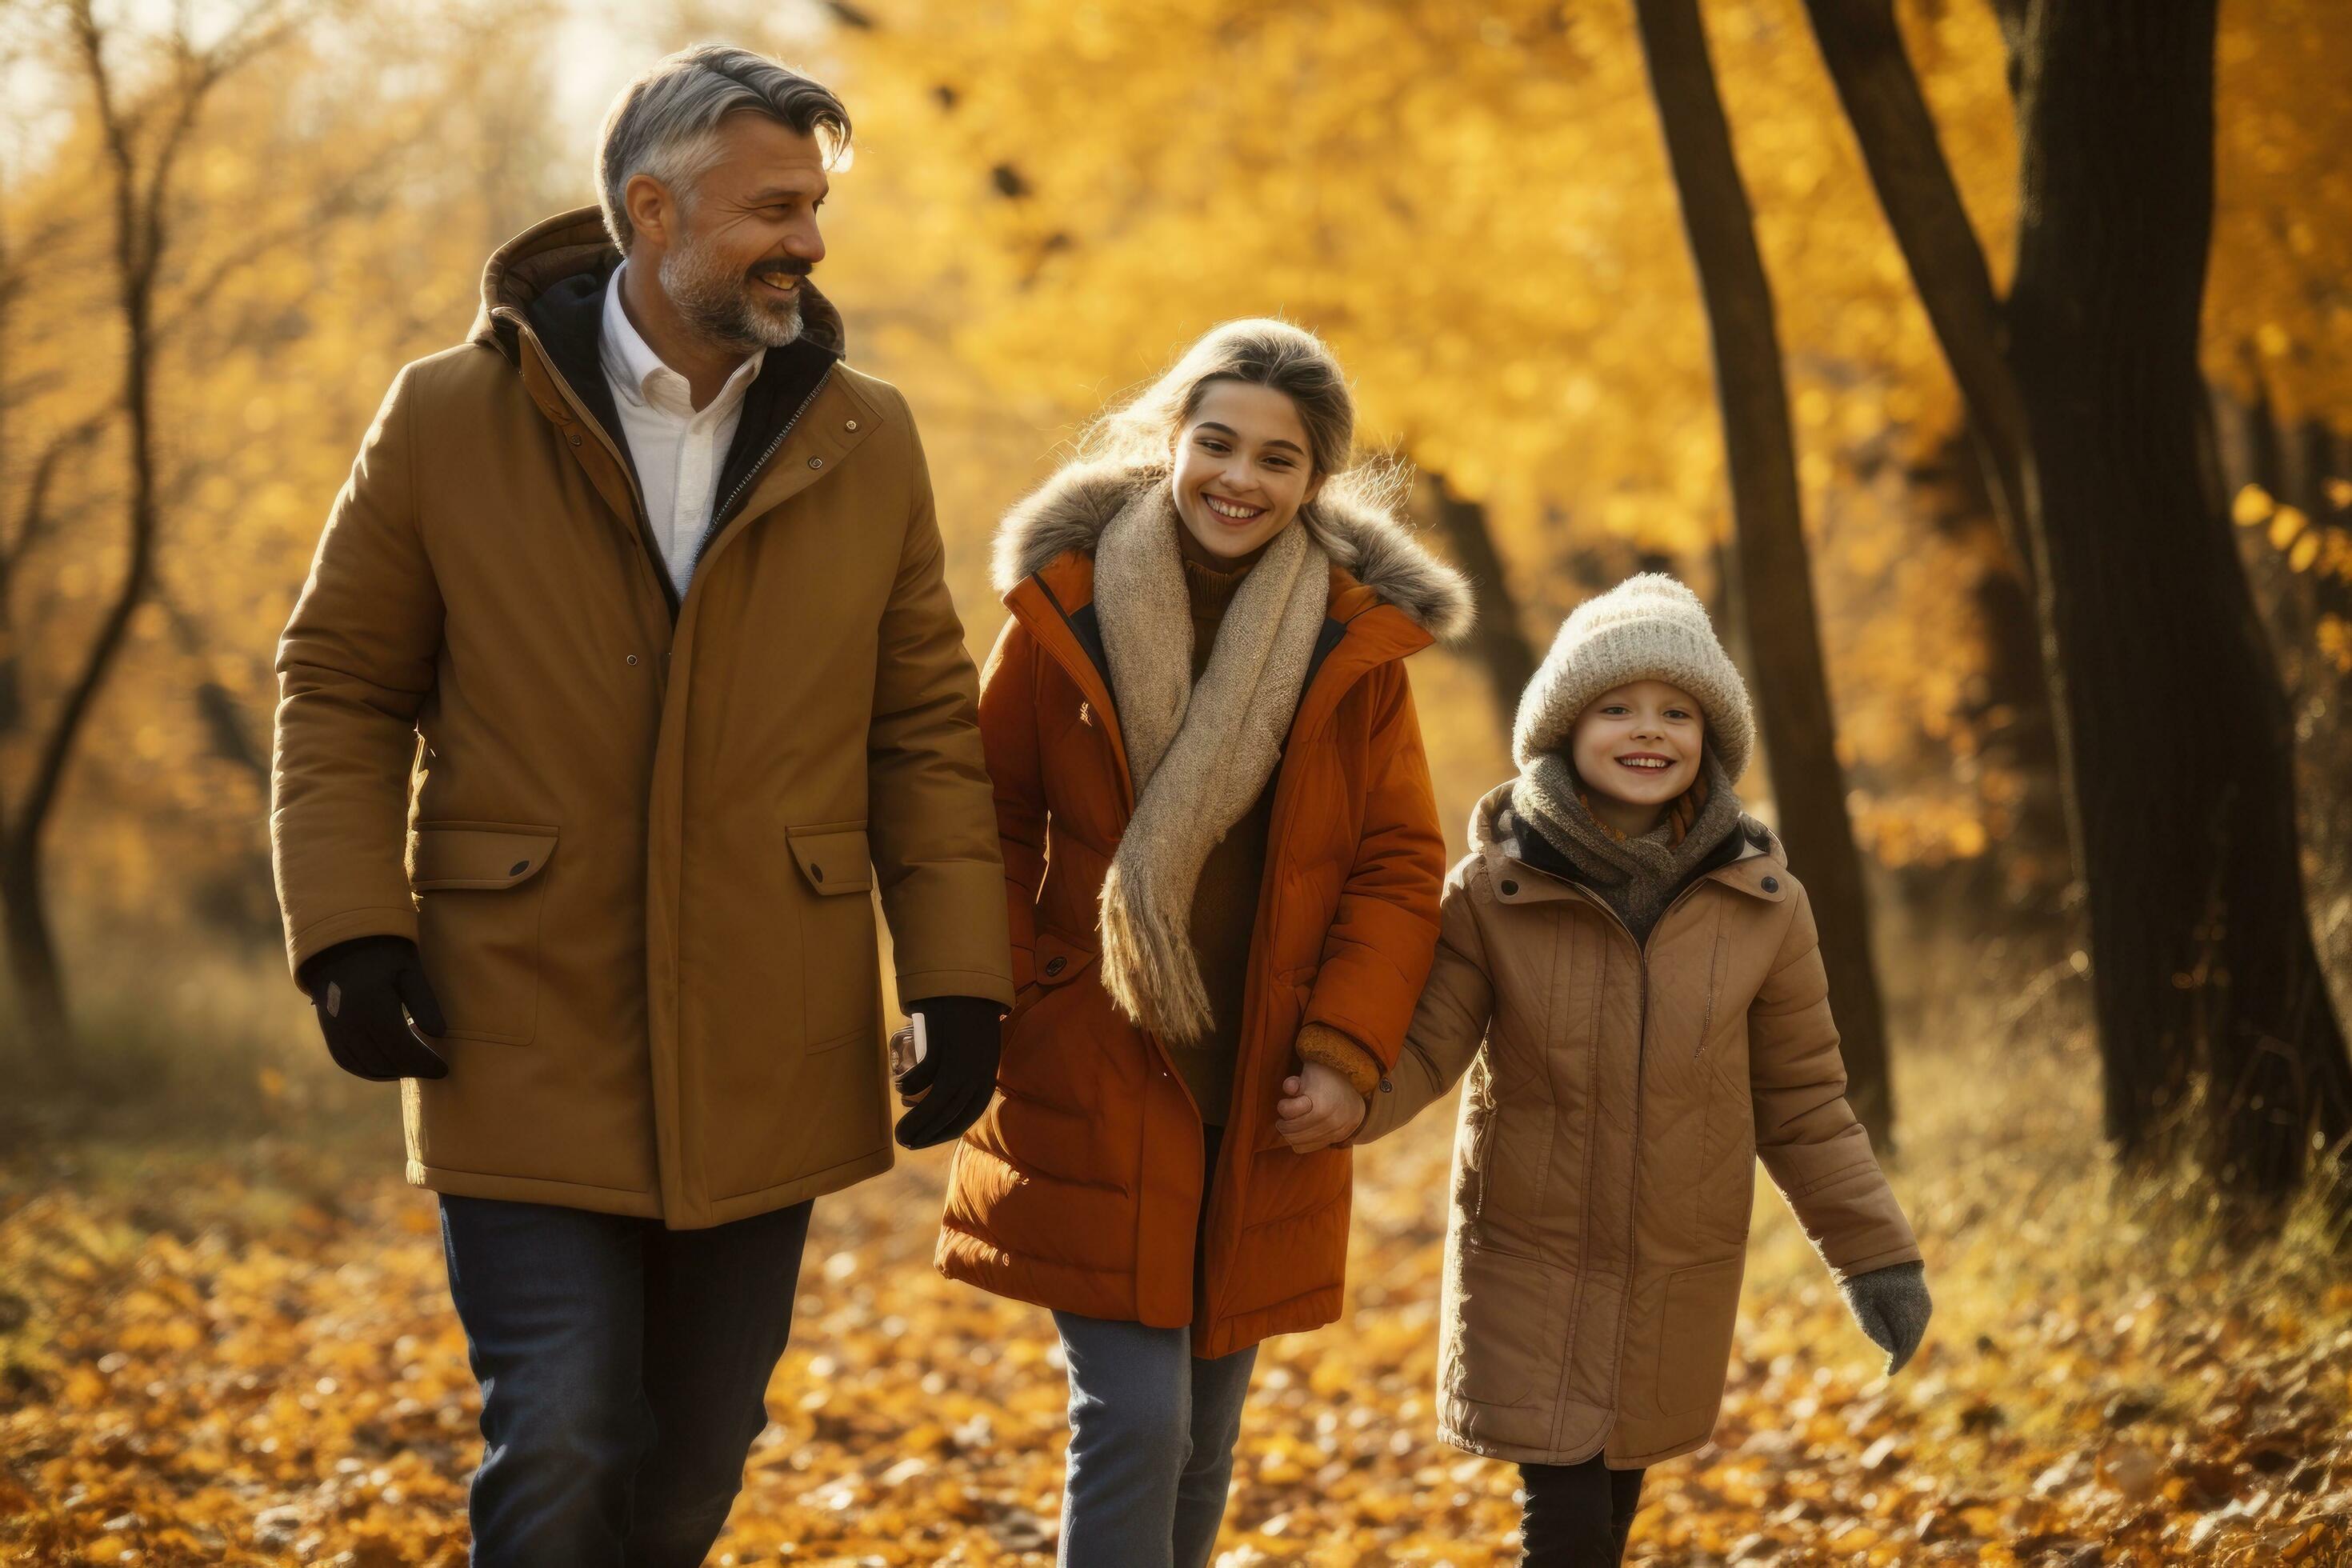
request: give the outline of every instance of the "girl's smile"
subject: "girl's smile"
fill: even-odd
[[[1295,402],[1285,393],[1255,384],[1222,380],[1210,383],[1173,441],[1171,484],[1179,518],[1191,537],[1210,554],[1228,559],[1248,556],[1279,533],[1320,489],[1322,477],[1313,474],[1309,438]]]

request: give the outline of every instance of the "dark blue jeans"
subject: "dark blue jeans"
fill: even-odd
[[[703,1230],[668,1231],[658,1222],[528,1203],[444,1196],[440,1214],[450,1286],[481,1394],[485,1454],[469,1495],[474,1564],[497,1568],[697,1568],[725,1523],[751,1444],[765,1425],[764,1388],[786,1344],[810,1204]]]

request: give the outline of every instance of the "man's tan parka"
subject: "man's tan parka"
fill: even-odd
[[[472,340],[401,371],[336,504],[282,643],[271,838],[291,964],[361,935],[413,937],[448,1023],[446,1078],[404,1085],[409,1181],[439,1191],[661,1218],[671,1228],[701,1227],[789,1205],[887,1168],[892,1151],[873,889],[889,918],[901,996],[1013,997],[1001,856],[975,718],[976,679],[941,574],[942,547],[914,421],[897,391],[839,363],[839,317],[811,289],[803,340],[770,353],[750,389],[713,522],[682,604],[656,556],[597,360],[595,320],[617,255],[593,208],[543,221],[491,258]]]
[[[1641,944],[1596,893],[1523,861],[1496,823],[1510,799],[1507,784],[1490,794],[1473,815],[1471,851],[1448,877],[1436,961],[1387,1092],[1375,1093],[1359,1142],[1396,1129],[1469,1072],[1459,1114],[1442,1311],[1439,1397],[1440,1435],[1462,1448],[1503,1459],[1564,1466],[1603,1454],[1610,1468],[1643,1468],[1705,1444],[1716,1422],[1732,1345],[1758,1155],[1829,1266],[1841,1278],[1920,1258],[1911,1230],[1849,1105],[1812,913],[1776,838],[1746,826],[1682,889]]]

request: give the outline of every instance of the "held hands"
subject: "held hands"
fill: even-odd
[[[1309,1153],[1343,1141],[1360,1126],[1368,1111],[1363,1097],[1341,1072],[1319,1061],[1310,1061],[1284,1081],[1284,1097],[1276,1101],[1276,1131],[1296,1152]]]
[[[447,1027],[423,969],[415,945],[403,937],[381,935],[353,939],[324,949],[303,964],[299,979],[311,997],[331,1057],[344,1071],[371,1081],[392,1081],[408,1078],[439,1079],[448,1075],[447,1063],[425,1038],[443,1036]]]
[[[1001,1048],[1001,1024],[1004,1009],[992,1000],[963,996],[943,996],[913,1001],[908,1010],[922,1015],[927,1046],[925,1058],[895,1080],[903,1103],[911,1107],[898,1119],[894,1136],[902,1146],[917,1150],[957,1139],[985,1112],[993,1093]]]
[[[1859,1326],[1869,1338],[1888,1354],[1886,1374],[1900,1371],[1916,1350],[1931,1315],[1932,1304],[1924,1278],[1924,1263],[1899,1264],[1850,1277],[1841,1283],[1841,1289]]]

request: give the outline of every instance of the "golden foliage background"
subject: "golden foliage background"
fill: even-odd
[[[472,1415],[423,1199],[389,1184],[384,1103],[331,1078],[276,960],[264,818],[272,650],[332,494],[395,368],[465,333],[483,258],[532,219],[589,200],[595,120],[613,89],[658,52],[715,35],[774,51],[838,88],[859,123],[856,162],[836,179],[820,283],[845,308],[854,359],[906,387],[922,420],[972,647],[984,650],[1002,616],[984,586],[989,529],[1089,416],[1220,318],[1281,312],[1326,333],[1356,377],[1371,440],[1484,508],[1538,643],[1580,596],[1643,564],[1682,572],[1722,610],[1727,506],[1706,334],[1627,8],[1525,0],[866,0],[817,4],[324,0],[212,96],[179,169],[160,303],[161,578],[72,770],[47,861],[79,1010],[101,1068],[169,1110],[77,1154],[0,1152],[0,1561],[450,1563]],[[2316,1563],[2345,1560],[2352,1298],[2310,1268],[2307,1232],[2229,1262],[2184,1192],[2149,1195],[2101,1175],[2077,970],[2065,963],[2063,849],[2032,829],[2051,805],[2013,686],[2015,574],[1971,474],[1953,391],[1794,0],[1707,0],[1711,41],[1776,289],[1843,755],[1874,878],[1910,1154],[1901,1182],[1928,1244],[1942,1312],[1917,1373],[1877,1381],[1819,1268],[1769,1198],[1723,1446],[1658,1477],[1635,1539],[1638,1562]],[[2352,754],[2339,717],[2352,665],[2352,9],[2331,0],[2231,0],[2221,18],[2218,206],[2204,342],[2242,541],[2301,717],[2320,948],[2352,997]],[[740,1562],[1034,1561],[1054,1507],[1061,1390],[1037,1320],[924,1272],[939,1170],[919,1163],[821,1209],[799,1327],[730,1549]],[[18,705],[0,708],[0,798],[23,778],[37,731],[123,567],[124,432],[110,410],[122,346],[90,105],[42,0],[0,4],[0,543],[31,496],[31,455],[85,428],[47,499],[51,531],[12,567],[0,643]],[[1364,1160],[1352,1321],[1272,1352],[1249,1425],[1228,1564],[1507,1562],[1507,1472],[1436,1448],[1426,1403],[1447,1122],[1436,1113],[1402,1145]],[[1998,279],[2008,270],[2017,154],[1998,28],[1980,0],[1900,0],[1902,26]],[[1413,670],[1448,826],[1506,770],[1503,724],[1474,667],[1433,654]],[[117,16],[125,85],[158,91],[172,68],[136,5]]]
[[[839,86],[860,123],[855,164],[837,180],[822,281],[847,310],[854,357],[908,387],[926,426],[972,642],[983,649],[999,617],[982,569],[992,521],[1085,418],[1219,318],[1281,312],[1325,332],[1357,378],[1370,440],[1484,505],[1538,640],[1584,595],[1643,563],[1679,569],[1718,603],[1727,516],[1705,331],[1627,12],[1514,0],[1485,5],[922,0],[858,5],[614,7],[523,0],[417,6],[341,0],[217,91],[186,155],[163,293],[164,583],[76,773],[55,872],[77,912],[227,919],[248,933],[270,916],[257,860],[271,638],[299,586],[319,521],[394,369],[464,334],[488,251],[539,215],[589,200],[594,114],[625,74],[663,47],[716,34],[772,48]],[[1983,584],[2011,570],[1967,476],[1954,394],[1793,0],[1710,5],[1716,58],[1777,289],[1830,668],[1864,846],[1895,868],[1976,858],[2003,838],[2025,786],[2000,756],[2004,711],[1988,701]],[[2352,48],[2352,16],[2326,0],[2274,0],[2224,14],[2218,215],[2206,354],[2217,384],[2341,428],[2352,413],[2352,179],[2336,151],[2352,122],[2335,69]],[[0,474],[19,500],[27,453],[108,405],[116,374],[104,205],[86,104],[30,30],[0,183],[0,223],[27,254],[5,344],[11,378]],[[1898,8],[1957,174],[1999,272],[2010,247],[2015,151],[1997,27],[1975,0],[1916,0]],[[121,571],[119,421],[65,475],[29,614],[2,630],[38,699]],[[1468,676],[1429,659],[1423,676],[1449,820],[1500,772],[1499,720]],[[2303,571],[2345,573],[2344,544],[2279,548]],[[2294,639],[2334,656],[2347,648],[2341,618]],[[0,729],[0,762],[22,765],[23,728]],[[2345,539],[2340,502],[2311,536]]]

